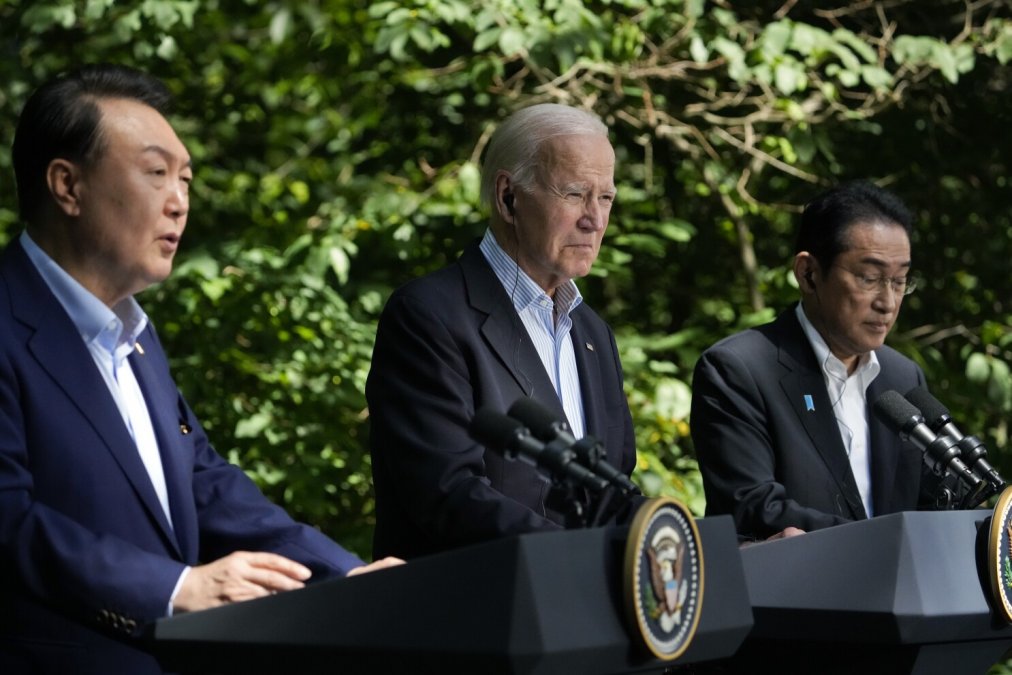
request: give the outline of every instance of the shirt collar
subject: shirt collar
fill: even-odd
[[[20,242],[30,260],[65,310],[86,343],[97,342],[110,353],[116,352],[118,347],[128,345],[127,355],[132,350],[137,338],[147,325],[149,318],[133,297],[128,297],[110,308],[84,287],[61,267],[31,239],[26,230],[20,236]]]
[[[505,251],[499,244],[489,227],[481,240],[479,247],[501,283],[511,298],[515,309],[519,312],[536,303],[549,307],[555,307],[557,312],[569,314],[582,303],[582,296],[576,284],[570,279],[556,289],[554,302],[545,292]]]
[[[829,375],[846,380],[849,376],[845,364],[832,353],[824,339],[810,321],[804,311],[802,303],[798,302],[795,312],[803,331],[813,350],[824,375]],[[857,367],[852,375],[858,376],[866,387],[880,372],[880,365],[874,350],[870,352],[859,356]]]

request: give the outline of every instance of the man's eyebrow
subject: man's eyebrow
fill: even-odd
[[[565,192],[576,191],[586,191],[592,189],[593,187],[592,183],[588,181],[571,181],[560,185],[558,189]],[[613,193],[617,191],[616,187],[613,185],[601,189],[601,193]]]
[[[154,144],[146,146],[142,149],[142,154],[147,153],[155,153],[167,160],[176,160],[178,156],[162,146]],[[192,158],[188,157],[186,162],[183,165],[184,168],[193,168]]]
[[[857,261],[861,264],[871,265],[884,268],[890,266],[889,262],[882,259],[871,256],[867,256]],[[907,260],[898,266],[907,268],[911,267],[911,261]]]

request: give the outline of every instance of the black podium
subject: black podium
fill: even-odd
[[[352,578],[322,582],[302,590],[159,621],[154,628],[152,648],[168,669],[184,673],[440,673],[599,675],[630,672],[660,672],[670,665],[714,660],[734,654],[753,625],[732,519],[725,517],[697,520],[704,557],[704,591],[699,627],[687,651],[676,661],[665,662],[644,655],[625,623],[623,585],[624,529],[594,529],[522,535],[415,560],[406,565]]]
[[[1012,628],[994,619],[988,603],[987,577],[978,572],[977,552],[987,539],[987,527],[982,527],[990,510],[900,513],[852,523],[791,538],[749,546],[741,550],[756,625],[729,672],[828,673],[852,673],[983,674],[1012,646]]]

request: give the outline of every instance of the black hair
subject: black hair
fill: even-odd
[[[837,256],[850,247],[849,228],[855,224],[880,222],[903,227],[909,239],[912,227],[913,217],[909,209],[898,196],[865,180],[844,183],[818,196],[806,205],[802,214],[794,253],[806,251],[814,256],[823,270],[829,270]]]
[[[28,99],[19,118],[12,147],[12,154],[21,219],[29,223],[36,222],[47,202],[48,190],[46,172],[53,159],[61,158],[87,165],[97,160],[104,149],[100,123],[102,114],[96,102],[101,99],[132,99],[147,105],[166,116],[171,102],[171,94],[162,82],[148,74],[123,66],[97,63],[63,75],[44,83]]]

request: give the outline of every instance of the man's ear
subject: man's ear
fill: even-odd
[[[496,174],[495,187],[495,203],[491,206],[497,211],[500,218],[503,222],[513,224],[515,215],[515,198],[512,186],[511,177],[508,172],[501,170]]]
[[[51,161],[46,170],[46,178],[49,191],[58,209],[68,216],[77,216],[80,212],[79,192],[80,188],[80,171],[79,166],[65,159],[58,158]]]
[[[814,256],[806,251],[802,251],[795,256],[793,268],[794,274],[800,289],[805,294],[815,293],[820,270],[817,261]]]

